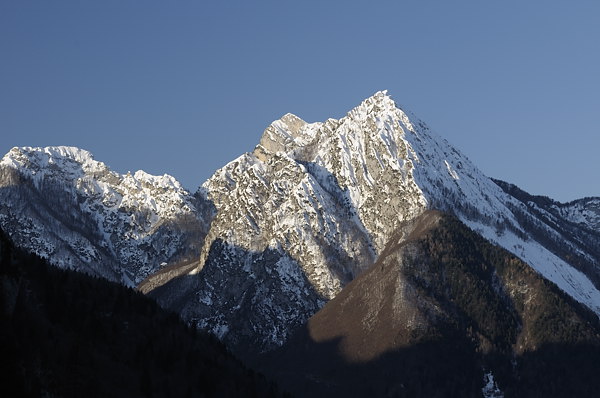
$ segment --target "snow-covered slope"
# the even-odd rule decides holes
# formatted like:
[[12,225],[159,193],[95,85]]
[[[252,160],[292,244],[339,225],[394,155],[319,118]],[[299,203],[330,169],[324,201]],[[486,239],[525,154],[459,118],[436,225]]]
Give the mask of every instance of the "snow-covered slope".
[[[89,152],[74,147],[59,147],[37,148],[26,147],[13,149],[0,160],[0,223],[18,245],[49,259],[54,265],[80,270],[133,286],[160,267],[161,263],[197,255],[210,219],[210,205],[190,195],[172,176],[153,176],[141,171],[131,174],[121,175],[110,170],[104,163],[95,161]],[[203,212],[207,215],[206,220],[201,216]]]
[[527,233],[525,237],[542,245],[552,253],[584,273],[593,283],[596,287],[600,286],[600,228],[596,224],[599,198],[587,198],[568,203],[561,203],[544,196],[535,196],[531,195],[512,184],[497,180],[493,181],[519,203],[511,203],[510,207]]
[[[332,298],[352,279],[374,261],[399,225],[431,208],[451,212],[486,238],[516,254],[574,298],[600,314],[600,292],[590,279],[598,269],[599,258],[578,241],[566,239],[560,228],[543,222],[526,204],[509,194],[482,173],[464,156],[415,117],[399,109],[386,92],[378,92],[339,120],[330,119],[322,123],[308,123],[289,113],[268,126],[254,152],[244,154],[215,173],[201,188],[202,195],[216,206],[216,213],[202,250],[198,268],[188,276],[172,281],[155,293],[158,298],[201,326],[212,330],[233,346],[248,346],[248,341],[257,340],[260,350],[281,344],[295,327],[303,322],[324,302]],[[567,263],[566,258],[578,258],[576,265]],[[561,241],[560,251],[552,245]],[[536,234],[530,233],[533,224]]]
[[597,231],[600,231],[600,198],[596,197],[591,198],[586,198],[570,202],[558,207],[557,208],[561,215],[572,222],[583,225],[590,229]]

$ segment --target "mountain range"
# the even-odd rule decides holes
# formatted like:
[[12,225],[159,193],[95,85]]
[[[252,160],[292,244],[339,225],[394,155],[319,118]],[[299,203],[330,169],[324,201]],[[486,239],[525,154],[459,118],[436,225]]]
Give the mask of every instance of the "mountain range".
[[[348,391],[354,385],[330,369],[341,361],[364,375],[396,367],[409,375],[437,357],[464,359],[461,367],[448,360],[441,364],[462,374],[439,388],[442,397],[461,390],[464,396],[499,393],[495,381],[507,395],[526,396],[531,390],[521,377],[549,359],[537,352],[550,344],[564,356],[586,347],[585,365],[598,360],[600,300],[600,198],[586,198],[567,203],[529,194],[514,185],[485,176],[471,161],[412,114],[398,107],[384,90],[363,101],[344,117],[311,124],[289,113],[266,128],[257,146],[215,172],[193,195],[170,176],[154,177],[141,171],[120,175],[94,159],[89,152],[73,147],[13,148],[0,162],[0,225],[18,246],[35,253],[59,267],[81,271],[135,287],[198,328],[212,332],[234,352],[300,394],[315,395]],[[444,367],[433,367],[410,379],[383,378],[378,386],[352,390],[381,395],[436,396],[422,386]],[[277,357],[315,364],[312,369],[301,368],[291,377]],[[546,376],[561,372],[548,368]]]

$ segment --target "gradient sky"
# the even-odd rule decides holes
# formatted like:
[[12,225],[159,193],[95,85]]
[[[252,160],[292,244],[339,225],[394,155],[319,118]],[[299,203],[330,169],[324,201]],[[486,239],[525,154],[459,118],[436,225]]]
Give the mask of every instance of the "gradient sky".
[[340,117],[378,90],[387,89],[398,105],[416,114],[467,156],[489,176],[511,181],[527,191],[565,201],[585,196],[600,196],[600,133],[597,120],[600,115],[600,2],[596,1],[218,1],[0,1],[0,152],[5,153],[13,146],[73,145],[83,148],[118,172],[141,169],[153,174],[172,173],[192,192],[218,168],[254,147],[268,124],[289,111],[310,122]]

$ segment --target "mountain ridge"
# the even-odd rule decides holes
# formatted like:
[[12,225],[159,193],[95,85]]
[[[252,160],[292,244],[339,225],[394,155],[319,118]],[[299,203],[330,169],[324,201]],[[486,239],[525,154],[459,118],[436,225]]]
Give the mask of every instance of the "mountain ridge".
[[24,147],[12,149],[0,162],[0,199],[4,206],[0,216],[0,224],[18,244],[64,268],[76,269],[134,286],[151,273],[160,268],[162,263],[177,257],[195,256],[197,241],[202,240],[208,225],[204,215],[211,212],[209,204],[190,194],[170,175],[153,176],[141,171],[121,175],[110,170],[104,163],[94,160],[90,152],[72,147],[50,147],[44,148]]

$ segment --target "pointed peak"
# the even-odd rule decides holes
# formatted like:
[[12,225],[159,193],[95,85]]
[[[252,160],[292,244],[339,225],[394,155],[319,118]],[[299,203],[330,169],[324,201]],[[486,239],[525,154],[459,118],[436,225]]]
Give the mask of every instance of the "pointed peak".
[[380,90],[373,94],[372,97],[377,98],[386,97],[391,99],[390,95],[388,94],[388,90]]
[[396,105],[394,101],[390,95],[388,94],[388,90],[380,90],[382,91],[378,91],[364,101],[362,102],[369,102],[375,104],[385,104],[391,107],[396,107]]
[[276,153],[280,151],[285,152],[287,147],[289,146],[300,133],[300,132],[307,124],[306,122],[297,116],[291,113],[287,113],[279,119],[272,122],[264,131],[258,146],[257,147],[254,152],[259,159],[264,160],[267,153]]
[[282,120],[286,119],[297,120],[302,120],[301,118],[296,115],[292,113],[289,112],[285,114],[279,119]]
[[369,114],[382,112],[382,111],[386,112],[393,111],[397,108],[396,104],[389,94],[387,90],[381,90],[383,91],[378,91],[371,96],[362,101],[360,105],[359,105],[348,113],[348,116],[353,118],[357,117],[361,118]]
[[295,135],[297,134],[299,130],[307,124],[306,122],[297,116],[291,113],[287,113],[278,120],[274,121],[271,125],[280,130],[283,130]]

